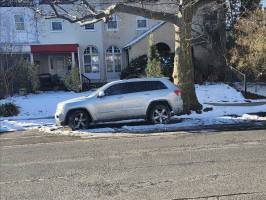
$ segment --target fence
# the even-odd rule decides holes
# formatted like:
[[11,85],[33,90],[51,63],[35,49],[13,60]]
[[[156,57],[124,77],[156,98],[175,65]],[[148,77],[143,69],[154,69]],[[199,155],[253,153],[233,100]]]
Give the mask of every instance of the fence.
[[247,84],[246,75],[235,68],[231,66],[229,68],[230,72],[229,70],[229,81],[231,84],[232,85],[237,89],[241,91],[244,91],[246,95],[247,91]]

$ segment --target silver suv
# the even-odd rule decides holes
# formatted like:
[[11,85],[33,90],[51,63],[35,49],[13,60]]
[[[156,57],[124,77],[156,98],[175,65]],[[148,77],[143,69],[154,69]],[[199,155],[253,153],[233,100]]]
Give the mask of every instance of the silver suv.
[[181,97],[181,90],[178,88],[166,78],[142,78],[138,79],[121,80],[108,83],[87,97],[77,98],[62,102],[57,105],[57,109],[55,115],[56,123],[59,125],[69,125],[73,130],[80,129],[87,129],[91,123],[102,122],[143,118],[155,124],[167,123],[170,119],[171,115],[180,113],[183,107],[183,103]]

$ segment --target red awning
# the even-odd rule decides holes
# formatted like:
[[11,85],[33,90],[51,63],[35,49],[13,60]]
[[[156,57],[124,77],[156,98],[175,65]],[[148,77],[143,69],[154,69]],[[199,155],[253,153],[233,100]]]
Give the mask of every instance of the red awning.
[[31,52],[34,53],[59,53],[72,52],[76,52],[78,49],[78,44],[48,44],[46,45],[31,45]]

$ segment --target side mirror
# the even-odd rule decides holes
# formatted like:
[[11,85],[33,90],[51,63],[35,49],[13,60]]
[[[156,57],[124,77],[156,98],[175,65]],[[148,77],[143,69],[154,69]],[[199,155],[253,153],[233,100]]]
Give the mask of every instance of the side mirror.
[[98,96],[96,97],[101,98],[105,96],[104,91],[99,91]]

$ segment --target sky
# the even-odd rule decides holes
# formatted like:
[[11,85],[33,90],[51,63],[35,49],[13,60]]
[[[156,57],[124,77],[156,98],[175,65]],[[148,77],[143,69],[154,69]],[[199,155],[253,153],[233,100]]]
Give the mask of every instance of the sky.
[[262,0],[261,3],[262,1],[263,7],[266,7],[266,0]]

